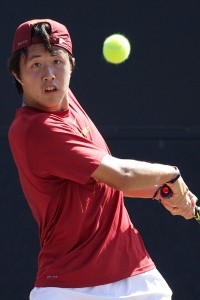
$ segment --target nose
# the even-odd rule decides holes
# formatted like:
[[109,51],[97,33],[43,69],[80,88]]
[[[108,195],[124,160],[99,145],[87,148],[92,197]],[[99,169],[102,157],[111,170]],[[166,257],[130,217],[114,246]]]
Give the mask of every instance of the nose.
[[55,76],[53,71],[51,67],[47,66],[48,67],[45,67],[43,75],[43,81],[50,81],[55,79]]

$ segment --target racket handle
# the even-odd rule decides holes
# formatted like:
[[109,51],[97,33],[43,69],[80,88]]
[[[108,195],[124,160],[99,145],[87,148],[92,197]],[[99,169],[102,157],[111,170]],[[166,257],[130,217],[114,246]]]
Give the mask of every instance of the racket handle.
[[[168,198],[172,197],[173,193],[172,189],[166,184],[164,184],[160,189],[160,194],[164,199],[168,199]],[[200,224],[200,207],[196,206],[195,207],[195,215],[194,217],[196,221]]]

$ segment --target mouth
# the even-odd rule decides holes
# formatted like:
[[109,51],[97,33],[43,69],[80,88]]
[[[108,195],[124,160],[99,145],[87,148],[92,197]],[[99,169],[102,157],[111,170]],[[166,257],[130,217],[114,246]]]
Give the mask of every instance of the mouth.
[[51,93],[57,91],[57,88],[54,86],[50,86],[45,88],[45,93]]

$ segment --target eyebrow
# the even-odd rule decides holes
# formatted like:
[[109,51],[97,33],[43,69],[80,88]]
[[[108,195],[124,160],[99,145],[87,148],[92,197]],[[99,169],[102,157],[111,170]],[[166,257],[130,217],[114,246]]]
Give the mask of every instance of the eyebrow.
[[28,56],[28,60],[30,60],[40,57],[42,57],[42,55],[38,55],[40,54],[36,55],[32,55]]
[[[39,58],[45,56],[45,55],[38,54],[35,54],[28,56],[28,58],[29,61],[36,59],[34,58]],[[57,56],[60,54],[55,52],[51,54],[50,52],[50,55],[52,57]]]

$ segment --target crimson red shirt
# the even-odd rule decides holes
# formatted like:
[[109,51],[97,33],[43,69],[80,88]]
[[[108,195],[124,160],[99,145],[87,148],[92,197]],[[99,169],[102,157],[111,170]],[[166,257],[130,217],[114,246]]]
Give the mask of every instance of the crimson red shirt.
[[26,106],[18,109],[9,131],[9,140],[14,159],[17,166],[23,191],[39,228],[41,249],[38,260],[38,271],[35,286],[40,287],[50,286],[63,287],[85,287],[110,283],[151,269],[155,267],[146,250],[139,234],[132,224],[124,205],[123,194],[90,177],[91,173],[97,168],[105,154],[110,152],[100,133],[81,107],[69,89],[70,106],[69,110],[54,113],[42,111]]

